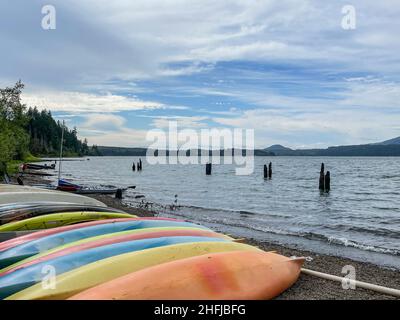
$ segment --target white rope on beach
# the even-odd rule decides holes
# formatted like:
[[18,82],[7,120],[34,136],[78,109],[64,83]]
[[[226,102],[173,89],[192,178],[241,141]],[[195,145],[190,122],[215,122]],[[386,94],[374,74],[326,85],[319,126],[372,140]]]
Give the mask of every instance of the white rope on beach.
[[389,295],[395,296],[400,298],[400,290],[386,287],[365,282],[355,280],[341,277],[328,274],[307,269],[303,268],[302,267],[301,271],[306,274],[310,275],[329,280],[336,281],[340,282],[345,281],[352,285],[356,285],[354,286],[370,290]]

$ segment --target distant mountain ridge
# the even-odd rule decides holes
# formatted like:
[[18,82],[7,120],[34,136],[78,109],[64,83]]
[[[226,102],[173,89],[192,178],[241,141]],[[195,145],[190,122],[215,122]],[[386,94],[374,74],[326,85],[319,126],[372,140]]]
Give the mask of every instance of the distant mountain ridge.
[[[137,148],[119,147],[101,146],[96,147],[102,156],[146,156],[148,148]],[[258,150],[254,150],[254,156],[274,156],[274,153],[266,150],[262,150],[256,149]],[[186,154],[189,156],[191,151],[196,151],[199,156],[204,150],[199,149],[197,150],[187,150]],[[221,156],[228,152],[232,152],[232,150],[219,150]],[[157,155],[158,151],[154,149],[154,154]],[[166,155],[169,155],[169,151],[166,149]],[[242,150],[242,154],[245,155],[245,150]],[[213,151],[209,151],[209,155],[211,155]]]
[[[264,149],[258,149],[254,150],[254,155],[257,156],[400,156],[400,137],[399,137],[377,143],[358,145],[334,146],[323,149],[293,149],[277,144],[271,146]],[[146,156],[147,148],[110,147],[108,146],[98,146],[97,148],[101,156]],[[220,154],[222,157],[227,150],[220,150]],[[198,154],[200,154],[202,150],[198,149]],[[242,150],[243,155],[246,150]],[[190,155],[188,151],[186,155]],[[169,153],[167,150],[167,156]]]
[[263,149],[265,150],[274,152],[278,156],[400,156],[400,137],[399,137],[377,143],[369,144],[357,145],[339,146],[335,146],[329,147],[325,149],[292,149],[285,147],[281,145],[274,145],[270,147]]
[[377,144],[386,145],[391,145],[396,144],[394,145],[400,144],[400,136],[389,140],[387,140],[379,143]]

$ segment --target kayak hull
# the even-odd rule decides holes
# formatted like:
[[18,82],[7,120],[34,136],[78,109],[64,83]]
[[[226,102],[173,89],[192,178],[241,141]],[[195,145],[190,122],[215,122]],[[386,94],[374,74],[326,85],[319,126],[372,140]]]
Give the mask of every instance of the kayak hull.
[[30,218],[19,221],[11,222],[0,226],[0,232],[12,231],[36,230],[54,228],[74,224],[96,220],[110,219],[125,218],[134,218],[137,216],[124,213],[93,212],[87,212],[84,211],[80,212],[54,213],[53,214],[41,215],[37,217]]
[[208,300],[221,300],[270,299],[277,296],[292,285],[297,279],[300,273],[300,269],[304,259],[293,260],[273,253],[261,252],[242,251],[238,252],[228,252],[209,254],[161,264],[132,273],[102,284],[89,289],[71,297],[70,300],[131,300],[135,299],[156,300],[185,300],[189,299]]
[[45,299],[57,300],[64,299],[90,288],[100,284],[137,271],[160,264],[190,257],[219,252],[240,251],[261,251],[255,247],[243,244],[232,242],[201,242],[197,243],[186,243],[160,247],[119,255],[91,263],[61,275],[57,276],[56,288],[48,289],[43,288],[40,283],[19,292],[9,297],[10,300],[22,300]]
[[42,271],[49,267],[58,275],[59,275],[87,264],[93,262],[120,254],[142,250],[157,247],[171,245],[179,243],[192,242],[211,242],[228,241],[220,238],[196,237],[183,237],[169,237],[145,239],[113,244],[73,253],[30,266],[0,277],[0,299],[2,299],[42,281],[46,278],[47,274]]
[[132,219],[128,221],[97,225],[71,230],[48,236],[31,241],[0,252],[0,268],[4,268],[10,265],[39,253],[55,248],[62,245],[86,238],[91,237],[118,232],[144,228],[161,227],[194,227],[210,230],[202,226],[191,223],[159,219],[142,219]]
[[28,267],[32,265],[77,252],[116,243],[153,238],[187,236],[198,237],[219,238],[229,240],[234,240],[231,238],[219,233],[202,229],[177,227],[179,228],[149,228],[109,234],[107,235],[89,238],[50,250],[19,262],[0,271],[0,277],[15,271],[19,269]]

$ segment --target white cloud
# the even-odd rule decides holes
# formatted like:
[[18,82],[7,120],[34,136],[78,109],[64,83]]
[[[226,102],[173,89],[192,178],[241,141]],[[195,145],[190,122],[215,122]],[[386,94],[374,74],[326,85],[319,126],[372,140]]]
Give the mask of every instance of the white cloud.
[[203,122],[208,119],[208,117],[200,116],[193,116],[189,117],[179,116],[168,116],[166,117],[158,117],[152,121],[152,126],[159,129],[167,129],[169,126],[171,121],[172,121],[176,122],[179,130],[182,129],[193,129],[205,127],[208,126]]
[[80,137],[86,137],[89,141],[90,144],[94,144],[104,146],[109,146],[132,147],[146,147],[146,138],[147,130],[138,130],[126,128],[121,128],[120,130],[112,131],[81,130],[79,134]]
[[78,92],[60,92],[49,92],[23,93],[22,98],[23,102],[30,106],[36,106],[40,108],[46,108],[53,111],[76,112],[112,112],[132,110],[153,109],[167,108],[163,104],[156,102],[148,101],[144,101],[137,99],[119,95],[109,94],[103,95]]
[[126,123],[126,119],[120,116],[115,115],[111,114],[91,114],[86,117],[87,121],[79,127],[83,129],[84,130],[91,129],[107,131],[112,131],[119,130],[124,127],[125,123]]

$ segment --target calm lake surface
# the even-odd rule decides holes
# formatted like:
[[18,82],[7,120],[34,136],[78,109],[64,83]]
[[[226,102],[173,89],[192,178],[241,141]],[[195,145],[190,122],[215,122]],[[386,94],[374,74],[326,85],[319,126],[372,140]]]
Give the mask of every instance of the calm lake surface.
[[[400,269],[400,158],[358,157],[255,157],[255,169],[253,175],[243,176],[235,175],[235,165],[213,165],[212,176],[205,176],[205,165],[148,165],[143,157],[143,172],[132,172],[132,161],[138,161],[138,157],[93,157],[88,161],[63,161],[63,177],[80,184],[95,185],[137,186],[135,190],[129,189],[125,194],[124,201],[133,205],[139,205],[141,201],[153,203],[153,208],[162,211],[162,215],[174,217],[182,217],[211,227],[217,230],[236,235],[269,241],[316,252],[342,256]],[[331,171],[331,193],[322,195],[318,189],[319,170],[321,162],[325,162],[325,170]],[[271,180],[263,180],[263,164],[273,162],[273,176]],[[168,207],[174,203],[176,194],[179,208],[174,210]],[[146,198],[136,199],[137,195],[144,195]]]

